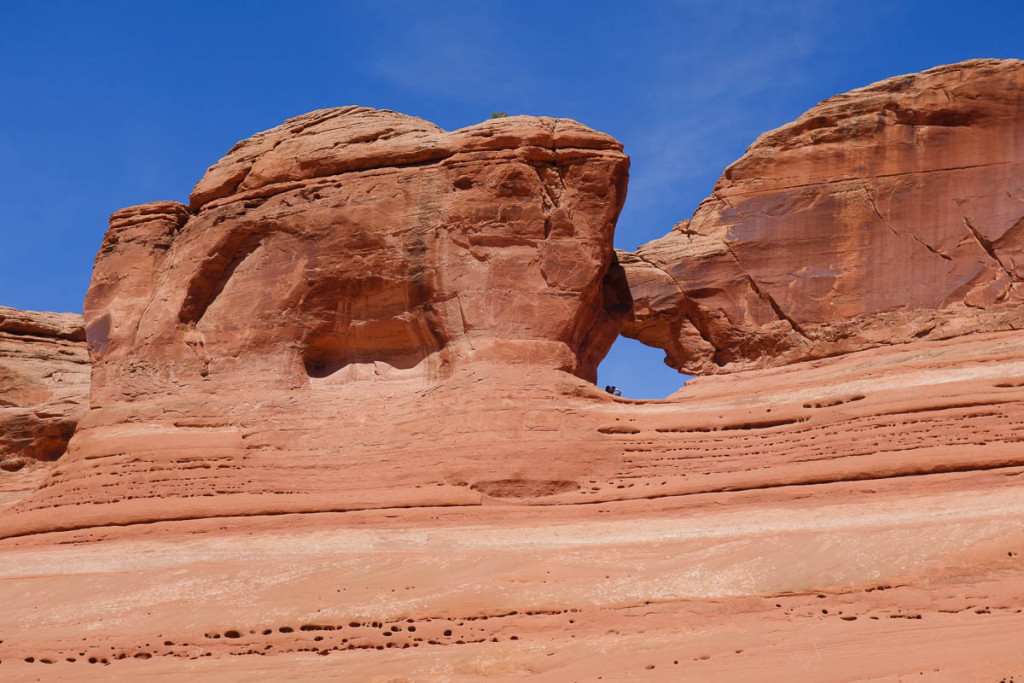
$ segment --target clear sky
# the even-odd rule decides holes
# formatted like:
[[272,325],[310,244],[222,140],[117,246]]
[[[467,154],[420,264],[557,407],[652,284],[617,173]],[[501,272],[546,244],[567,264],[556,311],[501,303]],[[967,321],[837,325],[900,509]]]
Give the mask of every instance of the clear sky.
[[[688,217],[722,172],[761,133],[791,120],[824,98],[888,77],[976,57],[1024,57],[1024,2],[858,1],[841,0],[626,2],[487,1],[483,2],[152,1],[52,2],[4,2],[0,16],[0,186],[0,304],[38,310],[80,311],[94,256],[112,212],[124,206],[165,199],[185,201],[194,182],[237,141],[312,109],[352,104],[394,109],[454,129],[483,121],[494,111],[573,118],[622,140],[632,160],[629,194],[617,231],[616,246],[628,249],[666,233],[676,221]],[[601,368],[601,383],[615,382],[630,397],[664,396],[680,385],[680,375],[660,365],[661,353],[621,339]]]

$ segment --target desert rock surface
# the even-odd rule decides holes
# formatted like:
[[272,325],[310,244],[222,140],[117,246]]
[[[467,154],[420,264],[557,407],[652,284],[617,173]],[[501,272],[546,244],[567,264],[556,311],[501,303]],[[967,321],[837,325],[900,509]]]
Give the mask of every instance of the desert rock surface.
[[[624,197],[628,161],[616,140],[567,120],[512,116],[449,133],[419,119],[390,112],[351,107],[310,113],[238,144],[196,184],[190,209],[165,201],[115,212],[99,254],[84,310],[93,374],[91,409],[65,455],[37,493],[0,522],[4,535],[175,519],[477,502],[482,494],[519,499],[578,491],[580,484],[567,476],[580,464],[560,457],[523,458],[524,453],[561,455],[570,433],[552,401],[568,393],[596,394],[596,367],[617,335],[616,322],[605,309],[605,276],[613,262],[612,231]],[[578,439],[600,439],[586,424]],[[587,411],[586,404],[564,408],[569,415]]]
[[621,256],[637,306],[623,333],[667,350],[667,363],[686,372],[702,374],[776,365],[920,339],[944,339],[973,332],[1024,328],[1021,303],[1024,289],[1024,70],[1018,60],[976,60],[885,80],[826,100],[793,122],[760,136],[724,174],[690,219],[679,223],[668,235]]
[[36,489],[45,473],[64,452],[77,424],[88,408],[90,369],[85,344],[84,322],[80,315],[37,312],[0,307],[0,510]]
[[[478,680],[482,679],[728,681],[1000,681],[1024,674],[1024,362],[1014,249],[1024,196],[1020,62],[984,60],[901,77],[830,99],[796,122],[759,139],[686,226],[633,254],[612,251],[612,231],[625,194],[628,160],[615,140],[567,120],[511,116],[453,132],[396,113],[351,107],[313,112],[237,144],[196,186],[188,206],[165,201],[116,212],[97,260],[84,312],[92,370],[92,404],[64,455],[36,491],[0,514],[0,673],[9,678],[252,680]],[[665,349],[671,363],[705,373],[663,401],[615,398],[593,386],[595,368],[620,331]],[[965,168],[933,167],[953,157]]]

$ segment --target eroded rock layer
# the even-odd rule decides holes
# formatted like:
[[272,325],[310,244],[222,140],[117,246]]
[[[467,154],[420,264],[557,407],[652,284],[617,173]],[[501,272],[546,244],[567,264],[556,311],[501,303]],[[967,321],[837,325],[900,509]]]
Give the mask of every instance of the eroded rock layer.
[[[404,481],[384,509],[237,517],[233,493],[217,493],[222,514],[172,523],[105,524],[80,505],[88,529],[0,539],[1,668],[15,680],[42,675],[89,680],[177,675],[206,680],[241,678],[401,678],[439,681],[531,676],[543,680],[893,681],[1006,680],[1024,664],[1018,644],[1024,600],[1024,354],[1014,331],[889,347],[781,368],[699,378],[669,400],[645,402],[553,391],[544,409],[518,417],[549,440],[522,441],[517,474],[496,471],[480,486],[475,461],[491,454],[482,438],[476,452],[462,453],[459,438],[435,426],[457,418],[450,411],[403,419],[399,428],[355,428],[347,444],[379,439],[379,469],[349,463],[349,475],[371,491],[383,469],[402,469]],[[229,461],[211,440],[208,458],[196,457],[187,484],[201,494],[236,485]],[[499,392],[490,408],[465,406],[482,426],[509,422],[521,397]],[[116,474],[126,479],[147,477],[156,491],[168,486],[148,455]],[[410,402],[410,413],[451,407],[466,387],[443,385],[435,404],[422,397]],[[296,490],[332,473],[292,465],[286,473]],[[435,470],[435,505],[426,501],[415,472]],[[119,481],[111,474],[79,481],[96,492]],[[557,465],[548,462],[553,443],[561,444]],[[198,509],[177,496],[183,513]],[[494,446],[510,432],[495,431]]]
[[1024,62],[1016,60],[977,60],[890,79],[825,100],[795,121],[761,136],[726,172],[690,220],[681,222],[666,236],[642,246],[635,254],[620,253],[635,303],[634,317],[624,333],[666,350],[668,365],[699,374],[775,365],[919,339],[942,339],[973,332],[1024,328],[1024,131]]
[[90,375],[82,316],[77,315],[35,312],[0,307],[0,510],[35,488],[46,470],[63,454],[78,422],[88,408]]

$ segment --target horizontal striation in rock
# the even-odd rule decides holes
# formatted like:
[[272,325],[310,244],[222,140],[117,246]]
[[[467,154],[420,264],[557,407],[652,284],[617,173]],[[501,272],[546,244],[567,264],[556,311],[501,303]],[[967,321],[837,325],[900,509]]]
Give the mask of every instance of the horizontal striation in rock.
[[54,461],[64,453],[77,424],[88,409],[90,374],[82,315],[26,311],[0,306],[0,509],[5,508],[33,490]]
[[[710,680],[822,680],[819,649],[829,648],[831,681],[938,673],[948,680],[969,680],[979,671],[1007,674],[1024,662],[1015,641],[1023,624],[1024,452],[1024,355],[1013,332],[877,349],[772,369],[698,378],[666,401],[629,401],[570,387],[533,404],[522,391],[473,392],[473,382],[438,388],[432,394],[346,411],[348,437],[333,454],[315,454],[274,434],[276,424],[248,425],[239,440],[219,424],[204,424],[175,452],[160,452],[138,423],[107,434],[110,448],[131,449],[134,461],[91,451],[87,476],[53,482],[47,504],[26,510],[3,528],[0,594],[5,604],[0,660],[11,675],[51,674],[77,678],[144,677],[188,668],[213,678],[291,675],[372,677],[382,675],[448,678],[454,666],[472,680],[501,675],[677,680],[679,670]],[[58,597],[62,609],[40,611],[41,591]],[[183,430],[166,417],[164,429]]]

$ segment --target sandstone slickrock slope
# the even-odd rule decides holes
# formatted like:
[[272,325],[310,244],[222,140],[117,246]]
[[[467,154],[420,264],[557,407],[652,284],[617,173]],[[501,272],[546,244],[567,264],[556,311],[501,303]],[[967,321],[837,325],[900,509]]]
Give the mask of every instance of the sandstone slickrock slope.
[[[827,101],[799,121],[760,138],[688,224],[634,255],[611,250],[612,230],[624,197],[628,160],[615,140],[566,120],[512,117],[448,133],[418,119],[356,107],[314,112],[237,144],[196,186],[189,204],[149,203],[113,215],[84,308],[93,370],[91,410],[41,488],[0,515],[0,674],[13,677],[248,679],[455,680],[527,676],[540,680],[895,681],[1007,680],[1024,667],[1024,358],[1013,248],[1024,176],[1020,143],[1022,62],[975,61],[883,82]],[[674,366],[707,372],[664,401],[614,398],[592,386],[594,369],[619,329],[665,349]]]
[[5,507],[37,487],[41,478],[52,462],[63,454],[78,422],[88,408],[90,377],[83,321],[80,315],[33,312],[0,307],[0,508]]
[[[390,508],[269,516],[231,516],[230,493],[223,498],[225,515],[175,522],[109,525],[0,540],[0,667],[11,680],[60,675],[78,680],[167,676],[214,681],[246,678],[469,681],[505,677],[543,680],[900,681],[1000,680],[1021,671],[1024,592],[1024,358],[1015,331],[878,349],[781,368],[697,378],[677,400],[645,402],[555,395],[545,409],[560,416],[563,479],[583,489],[542,498],[499,499],[469,490],[461,503],[424,504],[415,484]],[[401,427],[409,446],[381,448],[381,468],[421,469],[472,460],[425,420],[407,418]],[[207,486],[230,463],[212,448],[206,460],[196,451],[190,486]],[[507,493],[547,467],[553,448],[539,457],[524,449],[522,479],[504,484]],[[433,421],[480,419],[481,406],[464,406],[461,415],[438,413]],[[352,474],[366,482],[390,475],[354,465]],[[292,465],[291,478],[297,490],[311,479]],[[110,474],[93,480],[97,488],[119,484]],[[167,476],[153,469],[153,488]]]
[[1024,328],[1024,132],[1024,70],[1018,60],[977,60],[890,79],[828,99],[793,122],[763,135],[725,173],[691,218],[632,254],[620,254],[638,307],[623,333],[667,350],[667,364],[697,374],[782,364],[918,339],[944,339],[972,332]]

